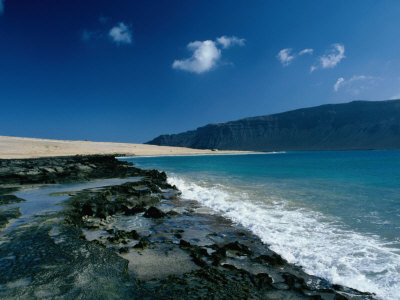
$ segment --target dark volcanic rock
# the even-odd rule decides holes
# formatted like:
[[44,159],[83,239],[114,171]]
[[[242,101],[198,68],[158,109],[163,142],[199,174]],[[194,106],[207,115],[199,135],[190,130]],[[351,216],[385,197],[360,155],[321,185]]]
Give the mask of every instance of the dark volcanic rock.
[[166,216],[166,214],[157,208],[153,206],[152,206],[145,212],[144,217],[149,218],[162,218]]
[[14,195],[0,195],[0,205],[3,205],[15,203],[25,202],[25,200]]
[[2,258],[7,257],[6,259],[0,259],[0,286],[6,287],[8,283],[21,283],[10,287],[0,289],[0,299],[36,299],[40,298],[55,299],[137,299],[137,287],[129,278],[127,274],[128,262],[111,250],[105,248],[98,242],[89,242],[79,238],[81,231],[77,228],[60,226],[55,232],[49,222],[22,227],[17,231],[8,234],[9,238],[0,244],[0,253]]
[[133,167],[132,163],[118,160],[112,155],[90,155],[86,156],[58,157],[31,159],[0,159],[0,184],[33,184],[38,183],[42,184],[51,183],[63,183],[78,182],[103,178],[119,178],[135,176],[145,176],[152,177],[155,182],[159,182],[161,188],[171,188],[164,180],[166,177],[165,173],[154,170],[143,170]]
[[252,253],[252,251],[246,246],[242,244],[237,241],[230,243],[224,246],[225,249],[228,250],[234,251],[239,254],[242,255],[251,255]]
[[270,255],[261,255],[254,259],[253,261],[257,263],[264,264],[274,267],[283,265],[287,263],[281,256],[275,253],[271,253]]
[[147,238],[143,237],[139,239],[139,242],[132,248],[138,249],[142,249],[142,250],[146,248],[150,245],[150,241]]
[[[143,194],[141,190],[138,191],[137,187],[141,187],[145,184],[142,180],[137,182],[130,182],[120,185],[108,187],[101,190],[89,191],[84,191],[70,198],[68,202],[70,208],[66,212],[66,222],[81,226],[85,224],[85,218],[90,217],[105,219],[110,216],[117,214],[132,215],[141,212],[146,211],[147,216],[145,217],[158,218],[166,215],[153,206],[159,202],[160,196],[155,195],[151,195],[147,193]],[[148,178],[144,182],[151,182],[152,178]],[[151,206],[148,210],[146,210],[146,206]],[[159,189],[155,184],[155,188]],[[91,227],[85,226],[87,228]]]
[[344,104],[333,104],[301,109],[270,115],[242,119],[237,121],[222,123],[210,124],[191,131],[170,135],[162,135],[152,140],[148,144],[186,147],[204,149],[237,150],[270,151],[295,150],[343,150],[366,149],[400,149],[400,100],[391,100],[389,101],[355,101]]
[[8,223],[10,220],[15,219],[20,217],[21,215],[19,207],[11,207],[13,208],[0,209],[0,229],[4,228]]
[[0,187],[0,195],[8,194],[12,194],[18,191],[20,189],[16,187]]

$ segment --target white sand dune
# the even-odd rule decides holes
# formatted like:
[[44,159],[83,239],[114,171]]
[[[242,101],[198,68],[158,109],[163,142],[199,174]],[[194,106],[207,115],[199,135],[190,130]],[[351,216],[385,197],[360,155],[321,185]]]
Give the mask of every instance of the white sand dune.
[[152,156],[175,155],[189,155],[212,154],[230,154],[251,153],[243,151],[219,151],[203,150],[180,147],[159,146],[140,144],[122,143],[100,142],[78,141],[43,139],[16,137],[0,136],[0,159],[21,158],[30,158],[74,155],[99,154],[122,154],[136,156]]

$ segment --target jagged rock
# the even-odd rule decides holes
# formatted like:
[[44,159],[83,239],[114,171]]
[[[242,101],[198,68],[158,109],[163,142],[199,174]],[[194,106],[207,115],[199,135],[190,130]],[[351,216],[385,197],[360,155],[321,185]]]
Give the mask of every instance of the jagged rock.
[[259,256],[253,260],[253,261],[257,263],[264,264],[271,266],[279,266],[283,265],[287,263],[281,256],[275,253],[271,253],[270,255],[263,255]]
[[122,253],[120,254],[124,253],[128,253],[129,252],[129,248],[127,247],[122,247],[118,249],[119,253]]
[[146,248],[150,245],[150,241],[147,238],[143,237],[139,239],[139,242],[132,248],[138,249],[142,249],[142,250]]
[[231,243],[230,243],[224,246],[225,249],[227,250],[231,250],[236,252],[241,255],[251,255],[252,253],[252,251],[246,246],[236,241]]
[[25,202],[25,200],[14,195],[0,195],[0,205],[3,205],[15,203]]
[[5,227],[8,223],[10,220],[18,218],[21,216],[20,209],[19,207],[10,207],[12,208],[0,209],[0,229]]
[[140,235],[138,234],[136,230],[132,230],[129,234],[130,238],[137,240],[140,239]]
[[166,216],[166,214],[157,208],[153,206],[152,206],[148,209],[147,209],[144,215],[144,217],[149,218],[162,218]]

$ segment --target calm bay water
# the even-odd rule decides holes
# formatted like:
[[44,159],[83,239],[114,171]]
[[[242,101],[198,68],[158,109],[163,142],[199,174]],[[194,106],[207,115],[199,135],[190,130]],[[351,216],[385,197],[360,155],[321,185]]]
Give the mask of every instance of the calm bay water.
[[400,151],[328,151],[324,152],[295,152],[246,155],[159,157],[126,159],[143,168],[156,168],[167,172],[170,183],[175,184],[183,192],[183,197],[195,200],[251,230],[275,251],[291,262],[302,266],[309,273],[326,278],[332,282],[375,293],[381,299],[400,299]]

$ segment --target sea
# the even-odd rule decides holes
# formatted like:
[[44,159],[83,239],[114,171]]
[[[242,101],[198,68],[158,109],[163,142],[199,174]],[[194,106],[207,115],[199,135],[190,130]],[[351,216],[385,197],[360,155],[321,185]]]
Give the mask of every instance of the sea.
[[181,190],[183,198],[195,200],[204,206],[246,228],[256,235],[269,247],[291,263],[301,266],[307,273],[324,278],[334,283],[373,293],[380,299],[400,299],[400,151],[314,151],[310,152],[283,152],[241,155],[169,156],[159,157],[124,158],[142,168],[163,170],[167,173],[169,183],[175,185]]

